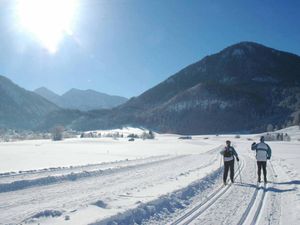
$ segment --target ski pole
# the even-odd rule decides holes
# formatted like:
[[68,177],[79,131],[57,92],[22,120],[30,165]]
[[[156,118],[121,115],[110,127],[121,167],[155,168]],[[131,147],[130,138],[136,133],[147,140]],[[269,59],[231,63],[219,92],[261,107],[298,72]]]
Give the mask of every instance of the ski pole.
[[271,166],[271,168],[275,177],[277,177],[277,175],[271,162],[272,161],[269,161]]
[[220,163],[219,168],[221,168],[222,162],[222,155],[220,155]]
[[237,161],[239,173],[240,179],[240,183],[242,183],[241,170],[239,162]]

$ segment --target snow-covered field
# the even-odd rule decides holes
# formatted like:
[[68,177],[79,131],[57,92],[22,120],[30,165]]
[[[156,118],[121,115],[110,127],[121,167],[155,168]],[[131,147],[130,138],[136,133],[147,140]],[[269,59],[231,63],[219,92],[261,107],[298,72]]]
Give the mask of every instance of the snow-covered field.
[[[178,139],[178,135],[169,134],[161,135],[157,134],[154,140],[136,140],[130,143],[125,137],[117,140],[110,138],[100,138],[70,139],[59,142],[45,140],[25,141],[6,143],[0,143],[0,224],[108,224],[296,224],[300,224],[300,174],[300,131],[298,127],[291,127],[279,132],[288,133],[292,138],[292,142],[268,142],[273,151],[273,156],[268,165],[268,177],[270,181],[265,188],[256,186],[256,164],[253,153],[250,149],[251,142],[259,140],[259,135],[242,135],[237,139],[235,135],[205,136],[194,136],[189,140]],[[236,166],[236,183],[232,185],[222,186],[222,164],[219,152],[226,139],[231,139],[242,160]],[[143,132],[134,128],[127,130],[125,134]]]

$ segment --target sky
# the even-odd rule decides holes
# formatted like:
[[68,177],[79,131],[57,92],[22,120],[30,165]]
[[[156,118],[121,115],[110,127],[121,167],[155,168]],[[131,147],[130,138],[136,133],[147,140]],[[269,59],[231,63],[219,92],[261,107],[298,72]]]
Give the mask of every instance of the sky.
[[[42,4],[34,0],[5,0],[0,0],[0,74],[7,77],[20,86],[30,90],[43,86],[57,93],[62,94],[72,88],[84,89],[91,89],[109,94],[130,97],[137,96],[187,66],[199,60],[205,56],[218,52],[230,45],[243,41],[254,41],[271,47],[300,55],[300,1],[296,0],[225,0],[97,0],[39,0]],[[54,5],[48,2],[61,2]]]

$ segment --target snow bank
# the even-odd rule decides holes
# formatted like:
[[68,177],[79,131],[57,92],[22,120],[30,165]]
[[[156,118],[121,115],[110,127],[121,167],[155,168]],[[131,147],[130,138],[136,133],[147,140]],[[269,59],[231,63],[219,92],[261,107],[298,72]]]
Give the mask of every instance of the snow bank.
[[51,176],[43,177],[35,179],[27,180],[20,180],[9,183],[0,183],[0,193],[19,190],[35,186],[41,186],[70,181],[74,181],[85,178],[107,175],[123,170],[141,167],[147,165],[149,165],[159,163],[166,161],[176,159],[176,155],[175,157],[165,158],[150,158],[150,160],[142,161],[144,160],[138,161],[135,163],[137,164],[120,167],[114,168],[109,168],[105,170],[102,170],[84,171],[76,173],[72,172],[68,174],[64,175],[56,176]]
[[289,137],[291,137],[291,141],[299,141],[300,139],[300,127],[298,126],[292,126],[282,129],[270,132],[265,132],[254,136],[258,137],[262,135],[266,135],[267,133],[272,134],[277,134],[279,133],[288,134]]
[[298,126],[293,126],[289,127],[275,132],[286,133],[291,137],[292,141],[296,141],[300,140],[300,127]]
[[146,221],[150,219],[154,216],[156,221],[163,218],[167,215],[183,209],[189,205],[189,200],[205,190],[210,188],[215,185],[220,176],[222,172],[222,168],[220,168],[215,171],[204,178],[192,183],[186,187],[175,191],[171,193],[160,197],[160,198],[141,205],[134,209],[131,209],[124,212],[103,220],[90,224],[91,225],[114,225],[141,224]]

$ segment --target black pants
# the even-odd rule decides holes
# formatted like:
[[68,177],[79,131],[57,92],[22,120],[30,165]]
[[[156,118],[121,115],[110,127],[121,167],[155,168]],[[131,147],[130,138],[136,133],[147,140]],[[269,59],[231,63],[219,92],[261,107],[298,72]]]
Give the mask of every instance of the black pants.
[[260,181],[261,175],[261,169],[263,169],[264,179],[265,180],[267,179],[267,175],[266,166],[267,162],[265,161],[257,161],[258,171],[258,178]]
[[234,179],[234,159],[230,161],[225,161],[224,164],[224,168],[223,181],[226,182],[227,180],[228,172],[230,168],[230,178],[233,183]]

